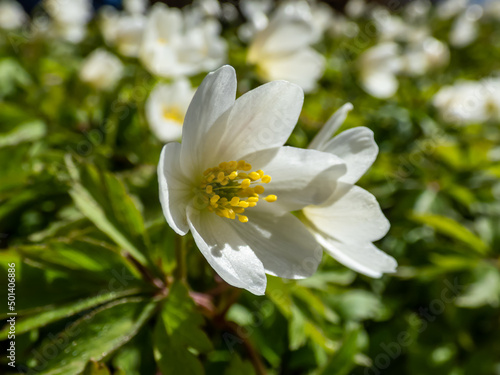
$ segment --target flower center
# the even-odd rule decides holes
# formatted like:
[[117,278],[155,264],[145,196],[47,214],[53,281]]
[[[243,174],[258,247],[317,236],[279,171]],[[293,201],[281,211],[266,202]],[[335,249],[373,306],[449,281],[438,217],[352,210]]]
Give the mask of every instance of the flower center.
[[[219,163],[219,166],[207,169],[203,173],[203,178],[200,185],[200,189],[202,193],[202,198],[208,211],[213,212],[219,216],[230,219],[238,218],[240,222],[248,222],[248,217],[243,214],[246,208],[252,207],[256,206],[259,200],[259,196],[264,193],[264,187],[260,183],[268,184],[272,179],[261,170],[251,172],[252,166],[243,160]],[[269,195],[262,199],[268,202],[273,202],[277,199],[276,195]]]
[[164,107],[163,110],[162,115],[165,120],[174,122],[182,126],[184,120],[184,116],[182,112],[178,107],[174,106],[172,107]]

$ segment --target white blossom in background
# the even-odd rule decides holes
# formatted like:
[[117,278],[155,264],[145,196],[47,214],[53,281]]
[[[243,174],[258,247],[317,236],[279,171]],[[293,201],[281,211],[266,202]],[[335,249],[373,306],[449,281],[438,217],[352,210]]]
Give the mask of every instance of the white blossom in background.
[[148,0],[123,0],[123,7],[125,11],[126,12],[130,14],[143,14],[147,11],[149,2]]
[[434,96],[432,102],[440,114],[441,118],[446,122],[454,124],[461,125],[472,123],[482,123],[491,120],[500,120],[500,78],[488,78],[481,81],[460,81],[451,86],[444,86]]
[[344,10],[348,17],[352,19],[357,19],[361,17],[367,13],[369,9],[370,8],[365,0],[349,0],[345,6]]
[[406,74],[413,76],[423,75],[432,70],[449,65],[450,53],[447,45],[444,43],[432,37],[428,37],[421,41],[414,43],[408,45],[402,57],[402,71]]
[[399,84],[396,75],[401,72],[403,65],[400,48],[398,44],[391,42],[384,42],[367,49],[360,57],[358,62],[360,75],[360,79],[363,89],[372,96],[383,99],[393,96],[397,91]]
[[19,3],[9,0],[4,1],[0,1],[0,29],[8,30],[12,30],[20,28],[25,24],[28,19],[28,17],[23,8]]
[[81,81],[82,81],[99,90],[112,90],[116,85],[123,75],[124,66],[118,57],[102,49],[98,49],[94,51],[83,61],[79,74]]
[[248,63],[257,65],[257,72],[261,79],[268,81],[283,79],[299,85],[306,92],[312,91],[323,74],[325,66],[325,58],[311,47],[316,37],[316,31],[311,25],[312,20],[304,17],[303,13],[299,15],[293,8],[288,11],[284,10],[276,13],[270,21],[267,27],[256,34],[249,47],[247,58]]
[[92,1],[88,0],[44,0],[44,7],[51,18],[52,22],[52,28],[51,32],[56,36],[73,43],[78,43],[82,41],[86,35],[87,29],[87,24],[92,17],[93,13]]
[[236,100],[236,74],[232,67],[224,66],[206,77],[198,89],[188,109],[183,125],[182,144],[171,142],[163,148],[158,168],[161,203],[166,220],[176,233],[183,235],[190,231],[199,249],[216,272],[228,283],[236,287],[244,288],[257,295],[265,294],[266,274],[293,279],[306,278],[314,273],[321,259],[321,248],[300,220],[290,213],[310,205],[320,204],[330,196],[332,187],[346,171],[345,165],[338,157],[329,153],[283,146],[294,128],[303,104],[303,91],[297,85],[284,81],[271,82],[248,92]]
[[239,3],[239,7],[247,22],[242,25],[238,28],[238,35],[241,40],[247,42],[253,39],[256,33],[266,28],[269,22],[269,18],[268,16],[271,12],[273,4],[272,0],[241,0]]
[[436,3],[436,14],[439,19],[446,20],[452,18],[461,12],[466,8],[469,1],[467,0],[446,0]]
[[160,2],[152,7],[148,17],[143,37],[139,56],[142,63],[151,73],[161,77],[171,77],[188,76],[213,69],[223,64],[226,58],[227,43],[220,35],[220,24],[217,20],[212,18],[200,19],[196,17],[187,17],[181,10],[168,7]]
[[389,230],[390,224],[383,214],[375,197],[367,191],[355,185],[361,176],[368,170],[375,160],[378,153],[378,147],[374,140],[373,132],[365,127],[357,127],[344,131],[332,139],[332,135],[339,129],[353,105],[349,103],[338,109],[312,141],[308,148],[333,154],[343,160],[347,167],[347,173],[341,177],[337,183],[331,186],[333,194],[322,205],[304,207],[302,211],[306,219],[307,226],[328,254],[344,265],[356,271],[371,277],[377,278],[386,273],[392,273],[396,271],[397,264],[396,260],[376,247],[373,242],[382,238]]
[[[116,48],[121,55],[129,57],[138,57],[140,50],[147,18],[140,12],[120,12],[111,7],[103,7],[99,15],[99,22],[100,28],[107,45]],[[135,10],[140,9],[136,6]]]
[[466,8],[466,10],[455,19],[450,32],[449,39],[451,45],[458,48],[466,47],[477,39],[479,28],[478,22],[483,14],[483,10],[481,6],[477,4],[473,4]]
[[146,102],[145,110],[148,123],[152,131],[159,140],[165,143],[172,141],[180,140],[182,135],[182,127],[189,104],[193,98],[194,92],[188,79],[182,78],[170,84],[159,84],[154,88]]

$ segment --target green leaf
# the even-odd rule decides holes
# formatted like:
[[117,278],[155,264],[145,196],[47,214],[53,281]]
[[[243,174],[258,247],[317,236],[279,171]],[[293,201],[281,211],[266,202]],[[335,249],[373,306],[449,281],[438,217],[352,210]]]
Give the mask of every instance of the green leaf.
[[87,365],[81,375],[111,375],[110,371],[109,370],[106,365],[92,360],[87,363]]
[[[36,364],[33,369],[37,370],[37,366],[42,366],[41,375],[76,375],[83,371],[89,360],[99,361],[104,360],[117,349],[129,341],[152,315],[157,304],[155,301],[146,301],[140,298],[130,298],[112,302],[93,311],[72,324],[66,326],[65,330],[54,336],[47,338],[37,350],[33,353]],[[43,353],[57,353],[49,355],[45,359]]]
[[427,225],[431,227],[440,233],[467,244],[472,249],[481,254],[486,254],[490,247],[477,236],[468,229],[453,219],[442,215],[426,214],[411,214],[411,219],[419,223]]
[[77,166],[68,155],[66,161],[68,169],[73,180],[73,184],[70,193],[75,203],[82,213],[121,247],[143,265],[147,265],[151,263],[147,254],[147,240],[145,234],[145,227],[141,214],[128,194],[123,183],[110,173],[104,172],[91,165],[83,163]]
[[241,357],[235,352],[232,356],[228,366],[224,371],[224,375],[232,375],[236,374],[241,375],[255,375],[255,371],[253,366],[250,361],[242,360]]
[[204,322],[203,316],[197,311],[194,303],[190,297],[187,289],[181,282],[176,282],[171,287],[167,298],[164,304],[161,315],[162,319],[158,321],[154,334],[154,348],[155,358],[163,375],[192,374],[204,374],[203,366],[196,356],[192,351],[199,352],[206,352],[212,349],[212,344],[204,332],[201,327]]
[[358,338],[360,331],[359,327],[349,331],[345,334],[344,339],[338,351],[334,354],[320,373],[322,375],[329,375],[333,374],[338,375],[346,375],[350,373],[352,369],[356,366],[355,361],[355,357],[358,352]]
[[23,142],[28,142],[37,140],[45,136],[46,132],[46,125],[41,121],[36,120],[25,123],[19,125],[10,131],[6,133],[0,133],[0,147],[13,146]]
[[[72,316],[80,312],[121,297],[129,296],[140,292],[140,289],[134,288],[136,289],[129,289],[117,292],[114,291],[101,294],[81,300],[59,306],[50,305],[42,307],[33,311],[31,316],[27,316],[24,312],[16,323],[16,333],[21,334],[47,325],[58,320]],[[6,339],[10,328],[7,324],[0,332],[0,340]]]

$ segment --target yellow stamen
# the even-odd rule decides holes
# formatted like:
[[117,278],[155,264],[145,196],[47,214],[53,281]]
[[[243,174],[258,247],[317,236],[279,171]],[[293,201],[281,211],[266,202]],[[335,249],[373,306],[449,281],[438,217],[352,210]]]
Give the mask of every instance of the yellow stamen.
[[[264,187],[256,184],[270,182],[271,176],[265,175],[263,170],[251,171],[252,166],[243,160],[237,161],[221,162],[218,166],[206,169],[203,173],[203,177],[200,183],[198,192],[201,194],[201,202],[204,202],[208,211],[216,214],[220,217],[234,220],[237,216],[240,222],[244,223],[248,222],[248,217],[242,214],[248,209],[257,206],[260,199],[258,195],[264,193]],[[273,202],[278,198],[274,195],[270,195],[264,198],[267,202]]]
[[268,175],[264,175],[261,179],[262,182],[265,183],[269,183],[271,181],[271,177]]
[[263,199],[267,200],[265,201],[272,203],[270,202],[275,202],[277,200],[277,196],[275,195],[269,195]]

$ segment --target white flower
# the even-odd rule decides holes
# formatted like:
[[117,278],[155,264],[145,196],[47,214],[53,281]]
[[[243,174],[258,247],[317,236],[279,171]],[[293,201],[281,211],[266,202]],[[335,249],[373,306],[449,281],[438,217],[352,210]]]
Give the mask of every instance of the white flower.
[[145,67],[153,74],[163,77],[174,77],[197,74],[197,73],[213,69],[221,65],[225,60],[227,46],[224,39],[220,38],[220,24],[214,19],[195,20],[197,22],[190,22],[179,9],[169,8],[163,4],[158,3],[153,6],[148,18],[141,47],[140,58]]
[[0,29],[11,30],[17,29],[23,26],[23,25],[27,20],[28,18],[21,5],[14,1],[6,0],[8,1],[0,1]]
[[277,13],[271,20],[266,28],[256,34],[249,48],[247,59],[249,63],[257,65],[257,72],[263,80],[268,81],[283,79],[299,85],[306,92],[312,91],[315,87],[317,82],[324,72],[325,60],[323,56],[310,47],[316,36],[314,28],[303,18],[295,14]]
[[151,93],[146,103],[145,111],[148,122],[152,131],[158,139],[166,143],[171,141],[180,140],[182,133],[182,126],[186,112],[195,92],[186,78],[178,80],[171,84],[158,84]]
[[347,172],[333,188],[334,192],[328,200],[321,205],[305,207],[302,211],[308,222],[308,226],[317,240],[324,248],[327,253],[346,266],[356,271],[371,277],[381,277],[383,273],[395,272],[397,265],[396,260],[374,246],[372,242],[381,239],[389,230],[390,224],[383,214],[375,197],[364,189],[354,185],[373,163],[378,153],[378,148],[374,140],[372,131],[365,127],[358,127],[344,131],[332,139],[330,139],[345,119],[352,106],[349,102],[337,111],[313,140],[308,147],[330,153],[342,159],[346,163]]
[[86,25],[92,17],[93,10],[91,1],[87,0],[44,0],[44,6],[54,23],[52,32],[57,36],[73,43],[78,43],[83,40],[86,34]]
[[422,75],[433,69],[445,66],[449,63],[450,53],[447,45],[432,37],[427,37],[422,41],[409,44],[402,57],[404,67],[402,68],[404,72],[410,75]]
[[369,94],[378,98],[387,98],[393,96],[397,91],[399,84],[396,75],[401,71],[402,67],[401,52],[399,47],[396,43],[390,42],[385,42],[374,46],[366,50],[359,58],[360,79],[364,90]]
[[134,14],[130,14],[123,12],[118,12],[113,8],[105,8],[100,15],[100,25],[103,36],[106,42],[110,46],[115,46],[121,55],[129,57],[138,57],[140,51],[144,30],[146,23],[146,16],[139,13]]
[[437,92],[433,98],[433,104],[438,110],[443,120],[450,123],[461,125],[471,123],[480,123],[485,122],[491,119],[500,120],[500,78],[489,78],[481,81],[460,81],[451,86],[444,86]]
[[130,14],[141,14],[145,13],[148,7],[148,5],[149,1],[145,0],[123,0],[123,4],[124,10]]
[[483,10],[481,6],[477,4],[475,4],[468,7],[460,16],[456,18],[452,26],[449,37],[450,43],[453,46],[459,48],[465,47],[471,44],[478,37],[478,22],[483,14]]
[[97,49],[90,54],[84,61],[80,70],[80,79],[97,89],[102,90],[110,90],[114,88],[116,84],[122,77],[124,68],[122,62],[114,55],[102,49]]
[[322,202],[331,194],[331,187],[345,171],[345,165],[334,155],[314,150],[306,150],[283,146],[293,129],[302,108],[303,93],[299,86],[283,81],[275,81],[259,87],[235,100],[236,78],[233,67],[225,66],[206,77],[198,89],[188,109],[183,126],[182,144],[171,142],[164,147],[158,167],[160,199],[165,217],[171,227],[180,235],[191,232],[198,247],[209,263],[224,280],[234,286],[244,288],[257,295],[265,294],[266,273],[287,278],[298,279],[310,276],[315,270],[321,258],[321,249],[299,219],[288,212]]

